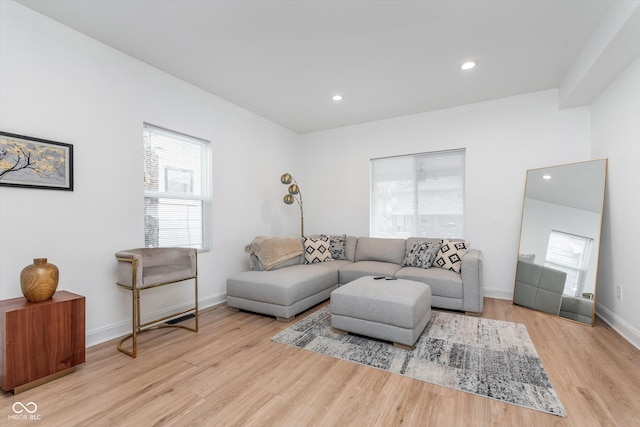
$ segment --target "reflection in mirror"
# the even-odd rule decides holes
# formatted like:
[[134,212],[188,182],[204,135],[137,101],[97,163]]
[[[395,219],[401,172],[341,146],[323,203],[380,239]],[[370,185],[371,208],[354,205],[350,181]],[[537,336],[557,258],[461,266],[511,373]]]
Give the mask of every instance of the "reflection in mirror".
[[553,314],[593,326],[595,310],[596,282],[600,242],[607,159],[529,170],[527,175],[523,208],[520,240],[513,303]]

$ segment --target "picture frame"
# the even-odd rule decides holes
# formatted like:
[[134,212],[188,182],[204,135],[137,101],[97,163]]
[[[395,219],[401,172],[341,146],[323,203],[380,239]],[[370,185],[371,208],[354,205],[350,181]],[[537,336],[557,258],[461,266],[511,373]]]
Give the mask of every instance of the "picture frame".
[[73,145],[59,142],[10,133],[0,131],[0,186],[46,189],[73,191],[74,184],[73,175]]

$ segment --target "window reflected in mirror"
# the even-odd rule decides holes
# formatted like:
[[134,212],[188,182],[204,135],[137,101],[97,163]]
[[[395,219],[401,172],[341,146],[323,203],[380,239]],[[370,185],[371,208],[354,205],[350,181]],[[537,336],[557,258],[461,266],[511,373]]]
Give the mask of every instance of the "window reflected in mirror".
[[528,170],[523,205],[519,250],[513,303],[591,325],[594,323],[597,269],[599,252],[607,160],[599,160]]

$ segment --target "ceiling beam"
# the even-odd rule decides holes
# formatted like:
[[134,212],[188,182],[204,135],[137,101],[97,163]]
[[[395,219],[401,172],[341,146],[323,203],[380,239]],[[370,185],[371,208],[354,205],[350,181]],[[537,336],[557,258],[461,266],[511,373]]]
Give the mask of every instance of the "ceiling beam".
[[617,77],[624,69],[640,56],[640,1],[618,1],[612,3],[611,7],[583,47],[580,53],[565,76],[559,88],[559,105],[561,109],[577,107],[590,105]]

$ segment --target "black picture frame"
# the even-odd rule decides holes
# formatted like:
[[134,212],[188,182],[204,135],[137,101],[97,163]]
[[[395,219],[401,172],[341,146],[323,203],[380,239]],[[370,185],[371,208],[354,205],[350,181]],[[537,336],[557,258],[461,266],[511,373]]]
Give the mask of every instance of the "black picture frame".
[[59,142],[10,133],[0,131],[0,186],[73,191],[74,186],[73,171],[73,145]]

